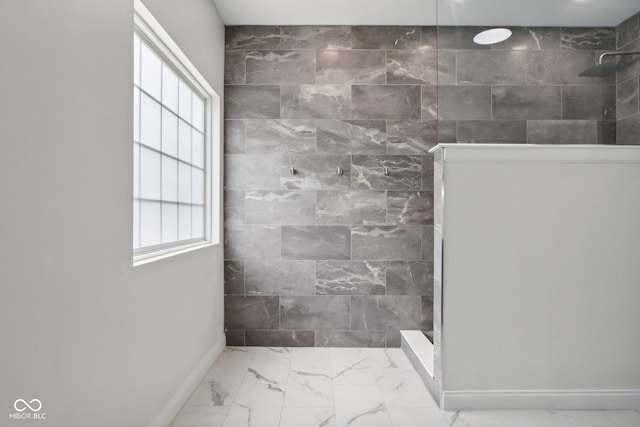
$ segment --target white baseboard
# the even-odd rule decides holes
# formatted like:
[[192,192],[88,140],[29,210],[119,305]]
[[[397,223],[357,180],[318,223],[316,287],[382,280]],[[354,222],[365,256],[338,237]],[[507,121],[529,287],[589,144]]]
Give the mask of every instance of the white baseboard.
[[174,395],[164,407],[150,425],[150,427],[168,427],[198,385],[213,363],[225,348],[226,344],[226,338],[223,334],[209,351],[205,355],[196,366],[179,388]]
[[442,410],[477,410],[500,409],[536,409],[579,410],[613,410],[640,409],[640,390],[554,390],[550,391],[442,391]]

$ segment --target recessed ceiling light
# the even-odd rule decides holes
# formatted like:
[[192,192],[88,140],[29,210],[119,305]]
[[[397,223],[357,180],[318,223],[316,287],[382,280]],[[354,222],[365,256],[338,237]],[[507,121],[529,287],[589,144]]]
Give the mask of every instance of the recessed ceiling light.
[[512,31],[508,29],[504,28],[496,28],[492,29],[486,30],[474,35],[473,42],[480,45],[489,45],[498,43],[508,39],[512,35]]

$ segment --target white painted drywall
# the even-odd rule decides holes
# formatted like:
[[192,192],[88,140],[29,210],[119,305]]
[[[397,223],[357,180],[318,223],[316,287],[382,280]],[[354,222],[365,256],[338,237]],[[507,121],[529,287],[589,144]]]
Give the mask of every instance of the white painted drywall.
[[[223,304],[222,249],[220,245],[132,268],[132,68],[133,0],[11,0],[0,2],[0,366],[0,425],[13,425],[7,418],[15,399],[41,399],[47,421],[18,423],[23,426],[148,426],[204,356],[223,335]],[[183,0],[176,2],[145,0],[146,5],[222,97],[224,29],[211,0]]]
[[501,163],[486,159],[476,163],[445,163],[445,177],[443,349],[443,390],[640,390],[640,261],[640,163],[563,163],[529,162]]

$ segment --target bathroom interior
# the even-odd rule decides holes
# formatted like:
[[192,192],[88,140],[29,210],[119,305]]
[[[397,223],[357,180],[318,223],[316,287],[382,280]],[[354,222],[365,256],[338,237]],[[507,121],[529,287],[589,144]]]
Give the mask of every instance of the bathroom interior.
[[[463,0],[350,1],[142,0],[134,3],[163,27],[220,98],[219,125],[213,127],[211,229],[219,235],[202,248],[131,265],[132,227],[131,78],[134,2],[117,0],[108,5],[74,0],[54,8],[31,0],[0,6],[5,51],[37,83],[27,88],[7,88],[6,126],[0,139],[31,142],[9,146],[9,158],[27,159],[40,152],[35,164],[2,162],[1,182],[20,182],[20,191],[7,192],[9,205],[29,208],[26,216],[0,209],[7,221],[3,269],[9,302],[1,335],[16,344],[5,353],[3,403],[12,408],[17,397],[38,397],[47,411],[47,420],[10,420],[10,425],[95,426],[469,426],[640,426],[640,281],[640,6],[636,0],[574,0],[523,2]],[[323,395],[306,376],[327,376],[331,398]],[[493,29],[508,29],[501,40],[481,40],[476,36]],[[358,370],[353,383],[337,381],[336,369]],[[53,89],[56,102],[24,103]],[[24,71],[0,67],[10,81],[24,78]],[[27,114],[48,117],[41,126],[28,127]],[[43,76],[38,70],[55,60],[60,69]],[[9,326],[26,325],[34,332],[27,338]],[[82,123],[69,132],[69,117]],[[106,100],[96,106],[91,94]]]

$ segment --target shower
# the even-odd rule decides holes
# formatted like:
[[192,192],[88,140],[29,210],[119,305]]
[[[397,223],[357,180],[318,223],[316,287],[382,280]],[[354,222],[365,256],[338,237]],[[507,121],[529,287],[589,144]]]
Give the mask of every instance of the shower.
[[605,77],[610,75],[622,69],[623,65],[620,63],[611,63],[607,64],[603,63],[603,59],[607,56],[615,56],[638,55],[640,54],[640,51],[635,51],[633,52],[606,52],[599,56],[598,64],[580,73],[579,76],[588,77]]

